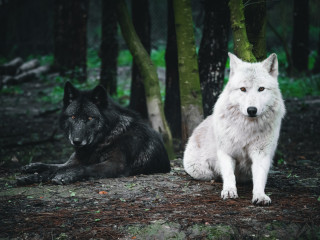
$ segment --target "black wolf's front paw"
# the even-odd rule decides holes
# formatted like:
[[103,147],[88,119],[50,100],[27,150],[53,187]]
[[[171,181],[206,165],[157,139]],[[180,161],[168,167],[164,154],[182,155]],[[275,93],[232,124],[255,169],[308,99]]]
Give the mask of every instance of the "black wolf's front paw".
[[72,183],[82,179],[85,175],[85,168],[83,167],[73,167],[75,168],[66,169],[58,171],[58,172],[51,180],[53,183],[61,185]]
[[36,163],[32,163],[28,165],[22,167],[21,170],[22,172],[29,173],[38,173],[43,172],[49,169],[49,166],[48,165],[43,163],[38,162]]
[[17,179],[17,184],[18,186],[29,185],[31,184],[45,182],[52,177],[52,174],[49,172],[44,172],[40,174],[36,173],[25,177],[22,177]]
[[75,182],[78,180],[78,177],[76,176],[64,174],[59,174],[57,175],[53,178],[50,180],[54,183],[59,185],[63,185]]

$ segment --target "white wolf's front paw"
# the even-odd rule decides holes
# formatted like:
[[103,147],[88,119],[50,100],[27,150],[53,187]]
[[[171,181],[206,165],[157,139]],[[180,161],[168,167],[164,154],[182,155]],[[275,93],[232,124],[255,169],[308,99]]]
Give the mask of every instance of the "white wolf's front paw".
[[231,188],[224,188],[221,192],[221,198],[225,200],[225,199],[232,198],[238,198],[237,189],[235,188],[229,187]]
[[271,199],[266,194],[262,193],[257,193],[259,194],[254,194],[252,199],[252,203],[256,205],[270,205],[271,203]]

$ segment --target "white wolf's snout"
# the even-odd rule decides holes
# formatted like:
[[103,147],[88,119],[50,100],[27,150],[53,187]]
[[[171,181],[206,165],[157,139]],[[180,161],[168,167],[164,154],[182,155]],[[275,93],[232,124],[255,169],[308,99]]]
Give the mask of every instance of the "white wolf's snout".
[[257,115],[257,110],[259,109],[255,108],[257,107],[251,106],[247,108],[247,112],[250,118],[251,117],[256,117]]

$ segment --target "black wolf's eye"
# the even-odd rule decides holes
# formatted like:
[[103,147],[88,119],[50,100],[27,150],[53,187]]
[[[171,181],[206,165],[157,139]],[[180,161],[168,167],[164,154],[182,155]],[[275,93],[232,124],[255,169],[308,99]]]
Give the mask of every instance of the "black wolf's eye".
[[259,87],[258,91],[261,92],[265,90],[265,88],[263,87]]
[[73,119],[77,118],[73,115],[70,117]]
[[242,92],[246,92],[246,88],[245,87],[241,87],[240,89]]
[[94,118],[92,117],[88,117],[88,121],[89,119],[90,121]]

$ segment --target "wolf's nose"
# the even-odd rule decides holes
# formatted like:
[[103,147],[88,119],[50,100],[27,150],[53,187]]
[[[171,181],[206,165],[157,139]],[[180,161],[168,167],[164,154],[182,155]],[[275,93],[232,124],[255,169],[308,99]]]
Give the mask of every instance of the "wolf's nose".
[[77,138],[73,139],[72,143],[73,141],[73,145],[77,146],[81,146],[82,144],[82,140],[81,142],[80,138]]
[[255,117],[257,112],[257,108],[255,107],[248,107],[247,110],[248,115],[251,117]]

